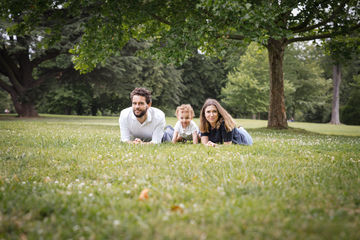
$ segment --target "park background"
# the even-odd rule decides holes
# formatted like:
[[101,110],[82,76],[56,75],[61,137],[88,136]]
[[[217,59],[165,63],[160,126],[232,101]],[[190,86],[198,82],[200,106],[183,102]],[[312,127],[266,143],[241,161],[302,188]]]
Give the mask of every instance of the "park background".
[[[158,61],[136,56],[136,50],[140,48],[145,44],[131,39],[122,50],[122,56],[112,58],[102,67],[98,67],[92,73],[82,74],[74,69],[70,55],[60,55],[54,59],[45,63],[41,71],[49,75],[41,88],[35,89],[36,95],[35,102],[37,111],[41,113],[76,115],[110,116],[119,115],[121,109],[130,106],[129,93],[136,87],[142,86],[151,90],[153,94],[153,106],[162,109],[169,117],[174,115],[176,106],[185,103],[192,104],[197,117],[202,105],[207,98],[219,99],[226,109],[235,117],[242,118],[267,119],[267,111],[269,107],[269,75],[267,49],[253,42],[236,54],[229,50],[228,56],[221,60],[198,53],[179,67],[163,64]],[[325,50],[312,42],[311,44],[298,44],[290,47],[286,50],[284,64],[285,98],[287,118],[297,121],[325,123],[330,122],[331,118],[333,94],[333,64],[330,56],[326,55]],[[360,63],[360,54],[352,54],[346,62],[342,63],[342,82],[340,88],[340,105],[339,109],[340,121],[345,124],[356,125],[360,124],[359,113],[360,85],[359,81]],[[9,109],[12,113],[16,113],[10,96],[7,92],[1,90],[1,109]]]
[[[11,112],[0,116],[0,239],[360,239],[360,125],[360,118],[359,1],[302,1],[152,0],[62,1],[2,0],[0,4],[1,23],[0,70],[0,108]],[[129,145],[120,141],[118,118],[120,110],[130,105],[129,92],[140,85],[153,92],[153,105],[165,111],[167,124],[175,125],[174,110],[179,104],[190,103],[195,109],[197,124],[201,106],[207,97],[217,98],[234,117],[238,125],[244,126],[254,138],[253,146],[220,146],[213,148],[190,144]]]
[[47,1],[39,4],[24,0],[21,4],[11,0],[1,3],[1,15],[0,108],[9,110],[23,117],[36,117],[40,113],[113,116],[129,105],[129,93],[136,87],[142,86],[151,90],[153,94],[153,105],[163,110],[170,118],[179,104],[188,103],[193,106],[197,115],[205,99],[211,97],[219,100],[234,117],[269,120],[268,127],[287,128],[287,120],[341,124],[359,124],[360,58],[358,1],[345,1],[277,3],[259,3],[228,1],[191,1],[187,3],[159,1],[130,1],[99,3],[95,1],[86,3]]

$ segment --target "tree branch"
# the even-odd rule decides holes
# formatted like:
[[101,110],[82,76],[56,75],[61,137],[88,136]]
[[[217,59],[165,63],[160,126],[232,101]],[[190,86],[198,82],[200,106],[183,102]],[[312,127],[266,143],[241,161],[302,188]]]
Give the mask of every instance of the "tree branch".
[[[306,24],[307,25],[301,24],[299,26],[289,29],[291,30],[295,33],[306,32],[314,29],[318,27],[323,26],[328,23],[332,21],[337,15],[340,11],[342,11],[345,5],[345,3],[341,3],[343,4],[341,5],[333,11],[333,14],[326,19],[323,20],[323,21],[313,25],[306,27],[309,22],[309,19]],[[313,15],[309,14],[310,18],[312,18],[312,16]]]
[[[310,14],[307,14],[307,16],[305,20],[299,25],[295,27],[291,28],[289,28],[289,30],[296,31],[305,27],[308,25],[313,17],[313,10],[312,10]],[[309,12],[311,7],[309,6],[311,4],[309,4],[307,6],[306,4],[306,9],[305,9],[301,12]],[[325,0],[321,2],[317,5],[321,5],[323,3],[327,1],[328,0]],[[314,7],[312,8],[316,10],[314,11],[318,11],[317,10],[316,6],[315,9]],[[301,14],[300,12],[299,15]]]
[[[3,76],[7,76],[5,70],[4,72],[2,68],[0,68],[0,74],[5,75]],[[1,66],[1,65],[0,64],[0,66]]]
[[18,80],[16,76],[15,71],[11,68],[7,62],[7,60],[5,56],[3,51],[0,51],[0,65],[7,73],[8,74],[4,74],[9,78],[10,81],[13,85],[15,89],[16,90],[20,92],[24,91],[24,89],[23,87]]
[[81,8],[81,12],[75,16],[73,14],[74,6],[67,8],[53,9],[49,9],[44,12],[43,13],[38,20],[38,26],[41,27],[52,27],[58,24],[59,24],[59,22],[55,20],[52,19],[53,16],[62,16],[61,19],[64,20],[63,25],[68,25],[76,22],[83,18],[87,18],[91,15],[91,11],[97,11],[101,6],[101,1],[99,1],[94,4]]
[[333,32],[322,34],[316,34],[308,36],[300,37],[296,37],[288,40],[288,42],[289,44],[295,42],[303,41],[307,41],[311,40],[328,38],[336,36],[343,34],[347,32],[351,32],[355,30],[360,28],[360,24],[356,25],[354,25],[354,26],[348,29],[346,30],[348,31],[342,30],[344,31]]
[[313,35],[309,36],[299,37],[293,38],[288,40],[288,44],[295,42],[304,41],[308,41],[318,39],[330,38],[331,37],[335,34],[331,33],[326,33],[328,34]]
[[41,63],[47,60],[57,57],[61,52],[61,50],[55,49],[49,49],[51,50],[46,50],[44,54],[38,57],[31,61],[31,62],[35,68],[36,67]]
[[9,93],[13,92],[14,91],[10,85],[9,85],[1,79],[0,80],[0,87]]
[[[5,62],[7,65],[7,67],[5,65],[3,68],[3,73],[8,66],[9,67],[15,75],[17,77],[19,77],[19,70],[20,70],[17,66],[13,60],[9,55],[7,51],[5,46],[3,44],[3,46],[0,50],[0,57],[3,57]],[[3,74],[6,75],[8,74]]]
[[155,20],[159,20],[158,21],[168,25],[171,25],[171,23],[165,19],[159,16],[152,14],[151,13],[151,18],[152,16]]
[[232,34],[228,34],[224,36],[227,38],[233,40],[242,40],[246,37],[240,35]]

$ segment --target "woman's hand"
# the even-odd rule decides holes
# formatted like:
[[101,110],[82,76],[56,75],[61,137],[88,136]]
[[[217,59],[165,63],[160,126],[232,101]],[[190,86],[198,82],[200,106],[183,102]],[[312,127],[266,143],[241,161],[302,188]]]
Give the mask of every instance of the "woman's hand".
[[205,145],[206,146],[210,146],[214,147],[218,144],[216,144],[210,141],[209,140],[208,136],[201,136],[201,143]]
[[213,147],[217,146],[217,144],[210,141],[209,140],[206,144],[206,146],[210,146]]

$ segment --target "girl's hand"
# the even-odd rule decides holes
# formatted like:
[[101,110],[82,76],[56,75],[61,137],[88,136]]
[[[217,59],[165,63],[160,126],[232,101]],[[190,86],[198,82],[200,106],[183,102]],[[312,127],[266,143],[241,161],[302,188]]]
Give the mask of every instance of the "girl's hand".
[[176,142],[182,142],[183,140],[184,139],[180,136],[178,136],[176,140],[178,141]]
[[209,141],[205,144],[208,146],[214,147],[218,145],[217,144],[210,141]]

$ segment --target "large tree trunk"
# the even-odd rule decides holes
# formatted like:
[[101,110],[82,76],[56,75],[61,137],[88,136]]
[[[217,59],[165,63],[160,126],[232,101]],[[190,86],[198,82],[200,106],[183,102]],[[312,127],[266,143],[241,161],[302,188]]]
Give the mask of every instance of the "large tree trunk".
[[[20,68],[17,72],[13,71],[13,74],[10,74],[9,81],[14,84],[12,86],[6,85],[5,90],[9,92],[16,111],[19,117],[38,117],[38,113],[36,109],[35,103],[36,95],[30,91],[32,91],[32,87],[36,86],[34,83],[35,81],[32,75],[32,70],[30,67],[28,71],[24,71],[26,70],[25,66],[30,64],[23,64],[21,70]],[[7,70],[10,71],[12,70]]]
[[20,104],[14,105],[19,117],[37,117],[39,116],[35,106],[33,103],[22,103],[24,104]]
[[24,102],[20,101],[21,97],[16,94],[12,91],[12,93],[10,94],[16,111],[19,117],[37,117],[39,116],[34,103],[31,101]]
[[11,38],[13,46],[20,46],[12,49],[5,45],[0,46],[0,74],[1,74],[8,78],[9,82],[3,81],[0,77],[0,87],[10,94],[16,111],[19,117],[38,117],[38,114],[36,110],[35,103],[38,96],[33,91],[39,87],[46,78],[36,79],[34,78],[33,73],[34,68],[45,61],[57,57],[60,53],[60,49],[51,49],[47,50],[41,55],[34,59],[30,59],[30,44],[31,40],[28,36],[22,37],[18,36],[16,41],[12,38]]
[[341,68],[339,62],[338,64],[334,64],[333,69],[333,92],[332,111],[330,124],[340,124],[339,111],[339,100],[340,96],[339,95],[341,80]]
[[270,38],[267,46],[269,58],[270,72],[270,100],[268,120],[268,128],[286,128],[288,127],[286,115],[284,95],[283,65],[283,61],[286,44],[286,40],[277,40]]

